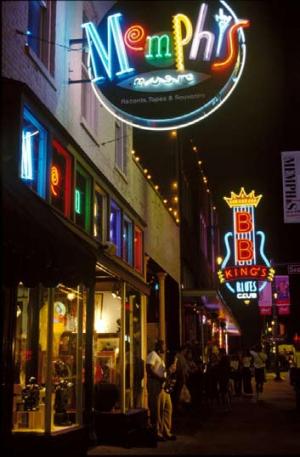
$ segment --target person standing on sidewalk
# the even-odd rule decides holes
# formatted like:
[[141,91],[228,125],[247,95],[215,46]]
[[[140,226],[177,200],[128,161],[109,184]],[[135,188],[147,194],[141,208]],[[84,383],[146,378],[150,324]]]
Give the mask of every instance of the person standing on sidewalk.
[[164,344],[163,340],[159,340],[155,343],[154,350],[148,354],[146,362],[147,380],[148,400],[148,404],[150,412],[150,422],[154,432],[157,434],[157,439],[161,439],[164,437],[159,437],[158,432],[158,408],[159,396],[164,382],[166,377],[166,370],[164,361],[162,357],[165,351]]
[[259,393],[263,393],[263,385],[265,381],[265,372],[267,357],[266,353],[262,351],[262,347],[259,343],[254,349],[250,350],[250,353],[253,357],[253,361],[255,370],[254,377],[255,375],[256,389],[256,398],[258,401]]
[[252,357],[248,348],[243,351],[242,360],[242,372],[243,390],[243,394],[247,396],[252,396],[253,392],[251,380],[252,375],[251,374],[251,369]]

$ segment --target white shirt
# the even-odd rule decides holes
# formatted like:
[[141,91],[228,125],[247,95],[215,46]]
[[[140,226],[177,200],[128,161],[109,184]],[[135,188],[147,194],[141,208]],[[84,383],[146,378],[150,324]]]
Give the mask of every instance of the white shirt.
[[146,361],[146,363],[152,366],[154,373],[160,377],[166,377],[166,369],[164,361],[157,353],[156,351],[153,351],[148,354]]
[[254,367],[259,369],[260,368],[265,368],[265,363],[267,359],[267,355],[265,353],[261,352],[256,352],[252,350],[250,352],[253,357]]

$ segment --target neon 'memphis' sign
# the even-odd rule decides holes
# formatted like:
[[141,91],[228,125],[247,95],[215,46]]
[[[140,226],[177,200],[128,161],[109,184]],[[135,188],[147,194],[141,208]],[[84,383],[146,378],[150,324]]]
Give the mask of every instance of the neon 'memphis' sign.
[[[209,115],[225,102],[235,87],[243,71],[246,54],[244,28],[249,27],[249,21],[238,17],[224,0],[212,0],[208,3],[183,2],[178,13],[178,2],[144,2],[141,6],[136,2],[117,2],[104,17],[97,26],[91,22],[83,23],[89,50],[89,72],[94,90],[102,104],[114,115],[123,121],[140,128],[162,130],[182,127],[192,124]],[[179,90],[182,97],[174,97]],[[153,94],[159,95],[155,101]]]
[[[226,249],[226,255],[218,273],[219,278],[221,283],[225,283],[228,289],[235,294],[238,299],[248,300],[257,298],[258,292],[263,289],[268,281],[272,281],[275,273],[264,253],[265,236],[262,231],[256,231],[255,224],[255,209],[258,205],[263,195],[256,196],[254,191],[247,194],[242,187],[239,194],[231,193],[231,197],[224,197],[225,201],[232,210],[233,214],[233,232],[228,232],[224,238]],[[231,265],[228,264],[231,259]],[[259,263],[256,262],[259,258]]]

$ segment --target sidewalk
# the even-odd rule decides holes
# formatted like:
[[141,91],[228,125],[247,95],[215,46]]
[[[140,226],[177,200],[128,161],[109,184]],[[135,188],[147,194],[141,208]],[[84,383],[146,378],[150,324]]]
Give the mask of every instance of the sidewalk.
[[258,402],[249,397],[233,398],[232,403],[232,411],[225,413],[216,408],[212,411],[203,411],[201,415],[185,414],[181,417],[177,417],[174,422],[174,427],[177,437],[176,441],[159,442],[157,448],[134,448],[126,449],[121,447],[107,446],[96,446],[87,453],[91,456],[118,455],[246,455],[300,455],[300,414],[295,411],[295,396],[293,388],[289,384],[287,374],[283,373],[284,382],[274,382],[274,374],[268,374],[263,394]]

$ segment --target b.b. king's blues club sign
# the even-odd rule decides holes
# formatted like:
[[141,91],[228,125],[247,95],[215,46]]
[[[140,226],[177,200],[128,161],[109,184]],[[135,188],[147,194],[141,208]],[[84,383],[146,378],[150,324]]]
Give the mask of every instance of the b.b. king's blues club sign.
[[164,1],[159,2],[147,1],[117,1],[101,20],[98,25],[91,22],[82,24],[89,49],[89,75],[96,95],[109,112],[121,120],[136,127],[153,130],[165,130],[184,127],[205,118],[219,108],[228,98],[236,86],[243,72],[246,56],[244,28],[249,27],[249,21],[238,17],[234,11],[225,1],[210,0],[209,2],[185,1],[178,2]]
[[242,186],[239,195],[232,192],[230,197],[224,197],[225,201],[232,210],[233,218],[233,231],[226,234],[224,239],[226,250],[226,254],[218,274],[221,284],[225,284],[228,289],[239,299],[247,301],[258,298],[258,294],[264,289],[268,282],[273,280],[275,272],[266,256],[264,251],[265,245],[265,236],[264,232],[256,230],[255,223],[255,210],[263,195],[255,195],[255,191],[251,191],[248,195]]

